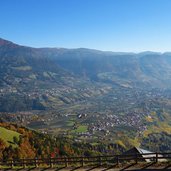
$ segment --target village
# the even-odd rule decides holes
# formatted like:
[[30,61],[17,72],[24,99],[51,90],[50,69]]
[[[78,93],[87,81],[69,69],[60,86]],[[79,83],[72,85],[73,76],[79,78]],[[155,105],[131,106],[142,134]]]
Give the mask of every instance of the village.
[[[81,96],[82,100],[77,101],[75,97],[73,99],[74,91],[79,91],[65,87],[56,89],[54,88],[46,90],[38,89],[32,92],[24,92],[24,94],[32,98],[48,99],[54,97],[62,95],[64,97],[61,104],[58,101],[58,108],[51,110],[44,110],[20,111],[9,114],[0,113],[2,120],[19,123],[30,128],[36,129],[44,133],[49,133],[54,135],[69,136],[76,137],[76,140],[79,141],[83,139],[89,141],[96,139],[94,138],[103,139],[109,139],[119,133],[127,134],[131,134],[135,137],[141,136],[146,129],[147,131],[147,124],[146,119],[152,120],[151,113],[160,110],[164,107],[167,111],[167,104],[171,99],[171,92],[168,90],[153,89],[149,90],[136,89],[136,91],[132,89],[119,87],[112,89],[109,87],[102,89],[103,95],[95,96],[93,98],[91,93],[98,94],[99,90],[95,92],[92,88],[79,89],[84,92]],[[11,89],[0,89],[0,95],[13,91],[15,91]],[[91,100],[89,100],[89,96],[91,96]],[[23,92],[16,92],[19,93]]]

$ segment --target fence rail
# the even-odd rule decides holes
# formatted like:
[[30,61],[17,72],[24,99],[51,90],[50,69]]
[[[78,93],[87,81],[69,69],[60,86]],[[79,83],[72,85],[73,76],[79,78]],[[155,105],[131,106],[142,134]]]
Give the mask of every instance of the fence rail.
[[119,163],[134,162],[138,163],[141,162],[151,162],[171,162],[171,153],[147,153],[146,154],[142,154],[122,155],[117,155],[103,156],[83,157],[63,157],[53,158],[37,159],[39,158],[31,159],[20,159],[8,160],[0,161],[0,166],[8,167],[12,168],[17,166],[25,168],[28,167],[52,167],[50,168],[61,166],[66,167],[76,165],[82,166],[81,167],[89,165],[105,165],[103,164],[110,165],[119,165]]

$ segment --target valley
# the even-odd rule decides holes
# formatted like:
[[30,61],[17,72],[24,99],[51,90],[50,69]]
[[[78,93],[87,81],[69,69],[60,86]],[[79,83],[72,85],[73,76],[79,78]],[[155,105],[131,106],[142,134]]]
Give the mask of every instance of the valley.
[[[170,87],[171,83],[171,53],[165,53],[146,52],[137,54],[135,53],[122,53],[106,52],[82,48],[78,49],[50,48],[34,48],[21,46],[5,40],[0,39],[0,116],[1,122],[12,122],[38,131],[44,134],[50,134],[55,137],[59,137],[69,139],[73,142],[78,143],[86,143],[90,144],[95,148],[102,144],[107,146],[112,143],[118,153],[133,146],[142,147],[146,148],[150,150],[166,152],[170,150],[171,136],[171,91]],[[159,142],[165,139],[165,146]]]
[[[24,111],[8,114],[1,113],[2,118],[8,115],[7,121],[18,123],[30,128],[38,130],[43,133],[69,138],[77,142],[84,142],[92,144],[99,144],[99,142],[119,144],[123,146],[123,148],[134,146],[141,146],[141,145],[145,139],[154,134],[165,134],[170,137],[171,126],[170,121],[171,117],[170,113],[171,91],[169,90],[154,89],[150,90],[136,89],[138,90],[120,87],[119,89],[115,87],[103,96],[93,97],[91,99],[72,103],[73,104],[68,104],[62,105],[54,110],[28,111]],[[154,150],[159,150],[158,144],[153,144]],[[167,146],[166,151],[170,151],[170,146]]]

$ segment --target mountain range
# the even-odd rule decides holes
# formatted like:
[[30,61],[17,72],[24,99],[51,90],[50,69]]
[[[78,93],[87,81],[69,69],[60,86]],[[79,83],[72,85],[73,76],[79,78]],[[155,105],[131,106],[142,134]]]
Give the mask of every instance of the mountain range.
[[102,95],[106,92],[108,92],[111,87],[116,86],[131,88],[138,87],[143,88],[147,88],[151,87],[156,88],[170,88],[171,82],[171,53],[144,52],[140,53],[124,53],[108,52],[83,48],[74,49],[58,48],[35,48],[23,46],[14,43],[0,38],[0,88],[1,92],[0,103],[1,111],[35,110],[39,110],[50,109],[63,104],[70,104],[74,102],[85,100],[92,97]]

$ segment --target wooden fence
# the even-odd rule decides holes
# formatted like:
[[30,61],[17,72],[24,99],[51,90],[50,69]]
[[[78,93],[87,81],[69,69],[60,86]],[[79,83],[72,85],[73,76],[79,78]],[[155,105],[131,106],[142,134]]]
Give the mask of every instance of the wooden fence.
[[121,163],[135,162],[136,163],[145,162],[147,159],[152,162],[171,162],[171,153],[147,153],[147,154],[140,155],[142,154],[126,155],[116,155],[104,156],[84,157],[64,157],[56,158],[36,159],[38,158],[32,159],[20,159],[8,160],[0,161],[0,166],[3,167],[11,167],[9,168],[18,167],[24,167],[22,168],[31,167],[52,167],[50,168],[56,167],[63,166],[61,167],[76,166],[80,166],[80,167],[92,165],[100,165],[98,166],[105,165],[118,165]]

